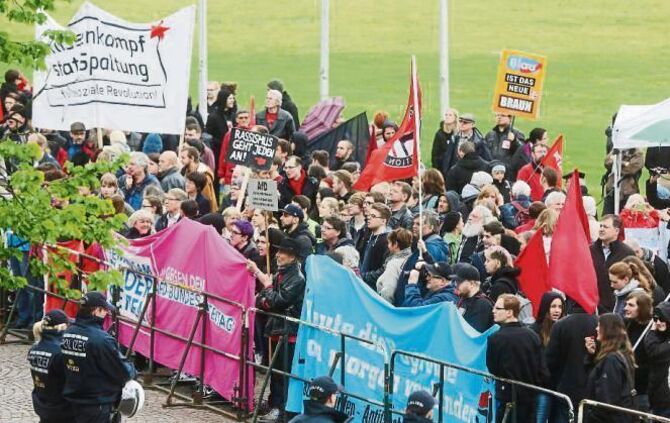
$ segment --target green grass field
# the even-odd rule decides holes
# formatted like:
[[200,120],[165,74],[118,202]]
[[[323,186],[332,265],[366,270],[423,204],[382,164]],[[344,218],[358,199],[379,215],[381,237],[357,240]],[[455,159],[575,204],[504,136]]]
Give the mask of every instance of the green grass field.
[[[517,120],[516,126],[527,133],[535,126],[548,128],[551,139],[561,131],[566,137],[565,170],[576,166],[587,172],[590,191],[599,195],[598,181],[603,169],[604,129],[620,104],[650,104],[668,97],[667,70],[670,66],[670,57],[667,53],[667,18],[670,12],[668,0],[641,0],[633,3],[614,0],[540,0],[450,0],[449,21],[451,85],[451,104],[461,112],[474,112],[483,133],[493,125],[491,105],[499,52],[504,47],[546,55],[548,59],[547,76],[539,121]],[[381,108],[400,120],[407,96],[410,55],[416,54],[424,98],[422,152],[428,153],[439,121],[438,60],[438,0],[333,0],[331,4],[331,94],[346,97],[345,115],[352,116],[365,109],[369,116]],[[318,100],[319,36],[320,0],[256,0],[252,2],[209,1],[209,79],[239,82],[239,102],[245,106],[251,94],[262,100],[267,80],[276,77],[282,79],[303,115]],[[134,21],[153,21],[191,3],[181,0],[119,0],[97,4],[117,15]],[[57,3],[56,19],[64,24],[82,2]],[[3,24],[4,29],[29,38],[33,29]],[[196,45],[191,76],[191,94],[196,94]]]

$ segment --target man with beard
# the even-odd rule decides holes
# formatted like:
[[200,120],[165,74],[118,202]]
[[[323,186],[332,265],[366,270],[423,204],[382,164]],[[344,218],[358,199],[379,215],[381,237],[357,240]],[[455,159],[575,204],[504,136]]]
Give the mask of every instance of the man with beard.
[[159,169],[158,177],[160,181],[163,191],[167,193],[170,190],[174,188],[185,189],[185,181],[179,170],[178,163],[178,155],[173,151],[169,150],[162,153],[159,157],[159,161],[158,165]]
[[353,179],[351,173],[345,170],[339,170],[334,172],[331,176],[332,180],[332,188],[337,200],[347,203],[352,195],[353,194],[351,190],[353,182]]
[[335,155],[335,160],[331,168],[332,171],[340,170],[345,163],[351,162],[355,161],[352,158],[354,149],[353,145],[350,141],[346,140],[342,140],[338,142]]
[[481,292],[480,285],[480,272],[472,265],[465,263],[457,263],[453,268],[454,273],[451,277],[456,286],[456,292],[460,299],[457,304],[458,309],[466,322],[475,329],[480,332],[484,332],[493,325],[492,306],[493,302]]
[[311,254],[316,244],[316,240],[309,230],[307,224],[303,221],[305,216],[302,210],[298,205],[292,204],[288,204],[282,211],[280,218],[280,224],[286,236],[299,242],[300,248],[298,252],[300,260],[304,261],[309,254]]
[[407,206],[407,203],[411,197],[412,193],[412,189],[410,185],[404,182],[396,181],[391,185],[389,195],[389,201],[392,214],[387,225],[392,229],[396,229],[400,227],[411,229],[413,220],[412,215]]
[[531,157],[532,161],[521,168],[517,175],[517,180],[526,182],[531,188],[531,201],[540,201],[542,198],[545,190],[541,183],[543,167],[542,162],[547,153],[547,147],[545,144],[537,143],[532,147]]
[[483,250],[482,236],[483,234],[483,226],[495,219],[490,210],[483,206],[476,206],[469,215],[466,223],[463,228],[462,233],[463,236],[459,247],[458,260],[460,262],[467,262],[473,253]]

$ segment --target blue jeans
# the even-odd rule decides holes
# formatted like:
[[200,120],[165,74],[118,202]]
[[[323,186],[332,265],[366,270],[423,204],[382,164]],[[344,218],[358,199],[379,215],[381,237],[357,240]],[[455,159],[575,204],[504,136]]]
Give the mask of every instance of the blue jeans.
[[549,395],[544,393],[538,393],[537,397],[536,410],[536,423],[546,423],[549,419],[553,402],[553,398]]

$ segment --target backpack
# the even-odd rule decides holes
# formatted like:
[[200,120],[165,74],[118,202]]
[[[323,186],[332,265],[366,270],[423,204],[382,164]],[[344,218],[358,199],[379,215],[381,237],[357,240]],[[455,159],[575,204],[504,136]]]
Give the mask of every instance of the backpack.
[[531,220],[530,214],[528,209],[523,207],[520,203],[516,201],[512,201],[510,204],[514,207],[516,211],[515,216],[515,220],[517,227],[525,224]]

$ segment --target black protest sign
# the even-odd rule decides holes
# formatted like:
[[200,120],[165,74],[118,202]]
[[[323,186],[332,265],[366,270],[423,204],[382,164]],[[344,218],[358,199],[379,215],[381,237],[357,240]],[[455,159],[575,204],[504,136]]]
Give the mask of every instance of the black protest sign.
[[252,168],[256,170],[269,170],[272,164],[278,144],[278,138],[269,134],[263,134],[249,131],[238,128],[233,128],[231,134],[226,159],[227,162]]

